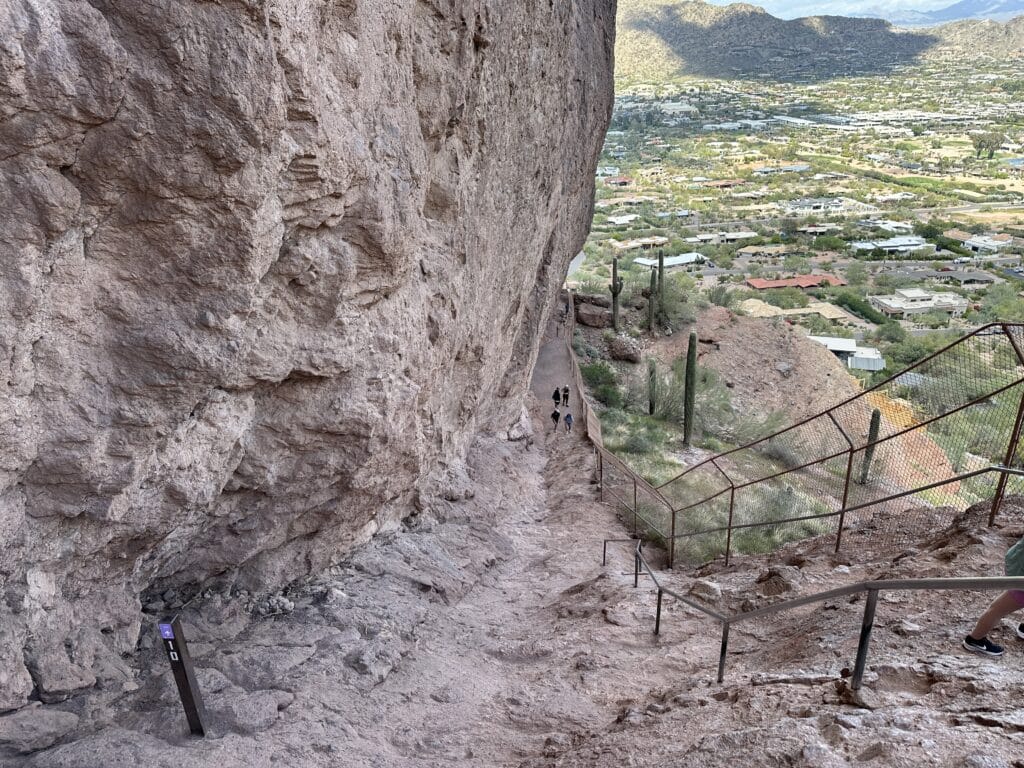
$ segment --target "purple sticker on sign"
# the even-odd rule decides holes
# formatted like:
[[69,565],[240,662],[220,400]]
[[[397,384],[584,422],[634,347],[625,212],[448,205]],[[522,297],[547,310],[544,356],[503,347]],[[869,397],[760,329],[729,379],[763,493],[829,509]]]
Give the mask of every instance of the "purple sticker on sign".
[[163,639],[174,639],[174,632],[171,624],[160,623],[159,626],[160,634]]

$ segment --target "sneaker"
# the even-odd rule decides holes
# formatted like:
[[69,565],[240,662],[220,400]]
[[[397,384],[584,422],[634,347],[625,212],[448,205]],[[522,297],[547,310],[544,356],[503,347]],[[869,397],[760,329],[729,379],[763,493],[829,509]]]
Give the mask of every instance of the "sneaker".
[[972,652],[994,657],[999,657],[1003,655],[1004,651],[1003,647],[990,641],[987,637],[977,640],[968,635],[964,639],[962,644],[964,648]]
[[1016,628],[1016,633],[1019,638],[1024,639],[1024,623],[1019,623]]

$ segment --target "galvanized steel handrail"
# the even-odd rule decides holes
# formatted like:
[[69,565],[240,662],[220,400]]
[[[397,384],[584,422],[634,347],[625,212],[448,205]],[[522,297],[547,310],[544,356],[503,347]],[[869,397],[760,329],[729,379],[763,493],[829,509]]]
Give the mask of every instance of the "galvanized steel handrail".
[[[717,682],[722,684],[724,677],[730,625],[809,605],[864,592],[868,593],[858,646],[857,656],[850,689],[859,690],[865,669],[878,595],[880,591],[1003,590],[1024,590],[1024,577],[962,577],[907,579],[883,579],[858,582],[818,593],[794,598],[756,609],[728,616],[681,595],[673,589],[663,586],[643,554],[643,540],[637,540],[634,553],[634,587],[638,587],[641,568],[648,572],[657,590],[657,603],[654,634],[660,635],[663,595],[668,594],[690,607],[722,624],[722,636],[717,677]],[[627,539],[607,539],[604,544],[603,566],[607,561],[607,543],[632,541]]]

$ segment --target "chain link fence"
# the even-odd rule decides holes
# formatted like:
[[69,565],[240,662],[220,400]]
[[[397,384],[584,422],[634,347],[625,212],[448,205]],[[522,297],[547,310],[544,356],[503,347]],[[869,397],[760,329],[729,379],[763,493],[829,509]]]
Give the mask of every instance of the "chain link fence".
[[870,537],[872,548],[905,548],[975,503],[992,498],[991,515],[996,515],[1003,494],[1024,492],[1024,480],[999,469],[1024,467],[1020,444],[1024,406],[1024,324],[995,324],[983,327],[921,361],[905,371],[816,416],[695,465],[657,489],[671,507],[670,536],[673,558],[692,565],[735,552],[770,552],[787,542],[833,532],[838,552],[845,536],[855,533],[861,545]]

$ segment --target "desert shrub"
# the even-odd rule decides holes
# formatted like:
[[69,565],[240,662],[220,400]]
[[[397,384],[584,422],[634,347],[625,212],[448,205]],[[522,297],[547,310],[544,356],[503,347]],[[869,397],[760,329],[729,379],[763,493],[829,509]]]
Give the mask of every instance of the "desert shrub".
[[615,371],[611,366],[604,362],[600,361],[580,366],[581,374],[587,386],[593,389],[606,385],[613,385],[617,384],[617,375]]
[[613,384],[602,384],[592,389],[595,398],[602,404],[611,408],[621,408],[624,403],[622,394],[618,386]]

